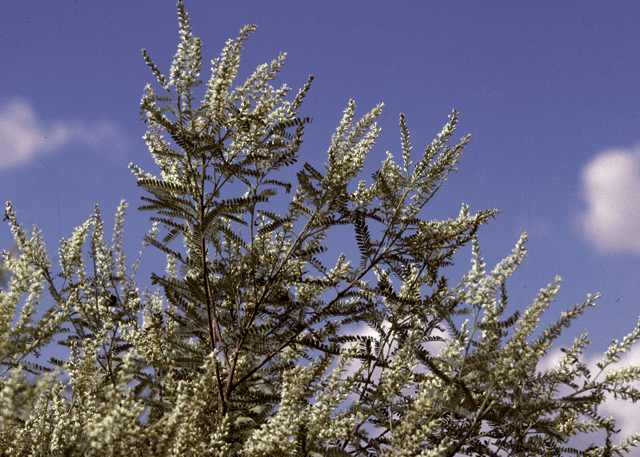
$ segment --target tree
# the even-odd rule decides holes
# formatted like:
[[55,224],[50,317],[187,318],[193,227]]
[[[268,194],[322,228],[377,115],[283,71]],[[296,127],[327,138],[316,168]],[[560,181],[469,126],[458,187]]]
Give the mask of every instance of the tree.
[[[288,102],[289,88],[270,86],[284,63],[284,55],[258,68],[243,84],[233,89],[242,47],[256,26],[245,26],[216,59],[201,103],[196,103],[202,59],[199,39],[193,37],[184,4],[178,1],[181,43],[167,79],[143,49],[143,54],[163,93],[147,85],[140,110],[149,128],[145,140],[160,170],[159,178],[130,165],[145,195],[140,210],[153,211],[153,225],[143,244],[167,253],[166,271],[152,274],[151,285],[140,292],[135,277],[139,259],[129,271],[122,241],[126,203],[120,203],[111,246],[106,241],[99,209],[60,246],[61,271],[55,275],[37,228],[29,238],[8,202],[5,213],[21,254],[15,260],[5,253],[5,263],[14,276],[0,296],[2,377],[0,439],[3,455],[207,455],[288,456],[621,455],[639,442],[639,433],[614,446],[615,420],[597,415],[607,393],[636,402],[640,393],[628,383],[640,379],[640,366],[609,369],[640,336],[640,326],[620,342],[614,341],[593,375],[579,359],[589,342],[587,334],[579,335],[554,370],[537,371],[537,365],[563,330],[599,298],[591,295],[534,339],[538,319],[559,291],[559,278],[541,291],[529,309],[507,316],[506,281],[526,255],[524,234],[508,257],[488,273],[479,250],[477,230],[499,211],[485,210],[472,215],[464,204],[455,220],[423,220],[422,211],[455,167],[470,137],[449,146],[459,116],[456,111],[415,164],[406,119],[400,115],[402,161],[398,165],[390,154],[370,181],[354,182],[377,138],[381,104],[358,120],[351,100],[332,139],[324,171],[305,163],[297,168],[295,186],[285,170],[297,163],[308,118],[297,116],[313,78]],[[352,226],[360,258],[353,264],[343,253],[331,263],[326,241],[338,226]],[[471,244],[473,268],[453,287],[442,272],[461,247]],[[71,349],[69,361],[50,359],[56,370],[26,361],[62,333],[68,337],[57,342]],[[570,437],[599,430],[606,432],[605,444],[581,450],[566,446]],[[33,317],[46,288],[54,304],[38,321]],[[367,324],[376,336],[350,334],[341,328],[349,324]],[[279,190],[292,195],[285,211],[278,211],[272,200]],[[38,375],[34,383],[26,379],[25,371]],[[68,384],[55,379],[68,374]]]
[[[6,287],[8,283],[10,276],[10,272],[5,265],[4,260],[0,261],[0,288]],[[17,249],[17,245],[14,244],[9,252],[9,257],[15,257]]]

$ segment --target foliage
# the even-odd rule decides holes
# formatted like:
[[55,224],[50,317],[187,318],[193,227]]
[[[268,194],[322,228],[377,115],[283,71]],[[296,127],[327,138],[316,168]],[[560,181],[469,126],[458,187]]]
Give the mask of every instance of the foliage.
[[[476,230],[499,212],[487,209],[472,215],[464,204],[456,218],[442,221],[422,219],[423,210],[456,166],[470,136],[450,146],[459,114],[455,112],[415,164],[406,119],[400,115],[402,161],[398,165],[390,153],[370,182],[355,182],[379,133],[375,120],[381,113],[381,104],[358,120],[351,100],[331,141],[324,171],[305,163],[297,169],[295,186],[286,168],[296,165],[308,119],[297,115],[313,78],[288,102],[289,88],[270,85],[284,64],[284,55],[260,67],[241,85],[234,88],[242,47],[256,26],[245,26],[216,59],[201,103],[195,103],[202,62],[200,40],[193,37],[182,1],[178,2],[181,42],[167,79],[143,49],[144,56],[163,92],[147,85],[140,110],[148,127],[145,141],[160,170],[160,178],[130,166],[145,194],[141,210],[152,211],[153,226],[143,242],[167,253],[167,268],[150,279],[159,288],[139,290],[135,277],[140,258],[129,268],[122,247],[126,203],[118,208],[112,244],[107,244],[99,209],[60,246],[60,272],[55,274],[39,231],[27,235],[9,202],[5,213],[21,254],[15,258],[4,252],[4,263],[14,276],[0,296],[2,383],[0,393],[0,451],[5,455],[208,455],[285,456],[621,455],[639,442],[639,433],[614,446],[615,420],[597,415],[607,393],[636,402],[640,393],[629,384],[640,378],[638,366],[607,370],[640,336],[640,326],[621,342],[614,341],[594,375],[579,359],[589,342],[586,333],[576,339],[555,368],[542,371],[537,367],[563,329],[595,302],[597,294],[563,314],[560,320],[535,337],[538,321],[559,290],[559,279],[541,290],[531,307],[507,317],[506,280],[526,256],[524,234],[509,257],[487,273],[479,248]],[[471,244],[473,269],[454,287],[442,273],[460,247]],[[26,361],[27,355],[36,355],[60,333],[71,354],[69,361],[50,359],[56,370]],[[343,233],[352,226],[359,255],[356,266],[343,253],[331,262],[327,240]],[[599,430],[606,432],[605,444],[580,450],[567,447],[571,437]],[[283,215],[274,210],[279,190],[291,195]],[[373,335],[362,335],[344,329],[356,324],[369,326]],[[38,320],[34,316],[44,297],[54,302]]]
[[[10,277],[10,273],[9,269],[5,265],[3,260],[0,264],[0,288],[3,288],[7,286]],[[17,245],[14,245],[9,252],[10,257],[15,257],[17,250]]]

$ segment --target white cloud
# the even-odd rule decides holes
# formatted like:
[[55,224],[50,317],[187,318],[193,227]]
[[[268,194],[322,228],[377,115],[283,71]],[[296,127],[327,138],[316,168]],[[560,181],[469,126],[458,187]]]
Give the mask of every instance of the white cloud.
[[640,146],[630,150],[611,150],[601,153],[585,166],[582,175],[583,194],[588,209],[580,216],[580,229],[589,241],[601,252],[621,252],[632,251],[640,254]]
[[56,152],[72,144],[78,144],[93,148],[107,144],[119,149],[124,145],[125,141],[114,124],[107,122],[95,123],[91,125],[72,121],[61,121],[47,125],[40,120],[31,105],[23,100],[18,99],[4,105],[0,109],[0,171],[25,165],[30,163],[44,155]]

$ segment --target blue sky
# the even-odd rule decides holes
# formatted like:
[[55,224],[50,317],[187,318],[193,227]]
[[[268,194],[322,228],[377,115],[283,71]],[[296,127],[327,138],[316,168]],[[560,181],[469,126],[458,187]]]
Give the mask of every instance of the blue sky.
[[[496,207],[504,212],[480,231],[481,247],[489,268],[508,254],[523,231],[529,233],[529,256],[508,285],[512,311],[530,305],[537,291],[559,274],[565,280],[559,297],[543,324],[558,318],[560,312],[585,299],[587,293],[601,292],[599,304],[566,332],[565,345],[587,328],[593,341],[589,354],[594,364],[613,338],[622,338],[634,328],[640,313],[640,36],[640,2],[386,1],[243,1],[225,2],[193,0],[187,2],[195,35],[203,40],[203,80],[208,80],[208,61],[218,56],[226,40],[237,36],[238,29],[249,22],[259,25],[243,52],[241,80],[258,65],[287,52],[287,64],[278,81],[298,90],[312,73],[316,77],[301,114],[315,119],[307,129],[300,160],[322,164],[332,134],[350,98],[354,99],[361,115],[384,101],[381,138],[368,160],[365,177],[384,159],[386,150],[399,157],[398,113],[406,113],[415,153],[419,154],[441,129],[453,108],[461,112],[456,139],[470,133],[474,135],[458,169],[424,216],[441,219],[456,216],[463,201],[474,211]],[[127,165],[132,161],[147,171],[156,170],[141,137],[146,130],[138,112],[143,87],[154,80],[140,53],[143,47],[166,74],[179,40],[174,0],[31,1],[7,0],[0,21],[0,198],[13,201],[20,222],[42,229],[50,254],[54,259],[60,241],[86,220],[98,202],[109,228],[119,200],[130,201],[125,248],[131,261],[136,255],[150,215],[135,211],[141,194]],[[469,268],[470,250],[464,250],[448,275],[455,281]],[[9,249],[13,240],[7,227],[0,229],[0,248]],[[639,408],[616,411],[627,416],[627,431]],[[640,362],[640,346],[626,360]]]

